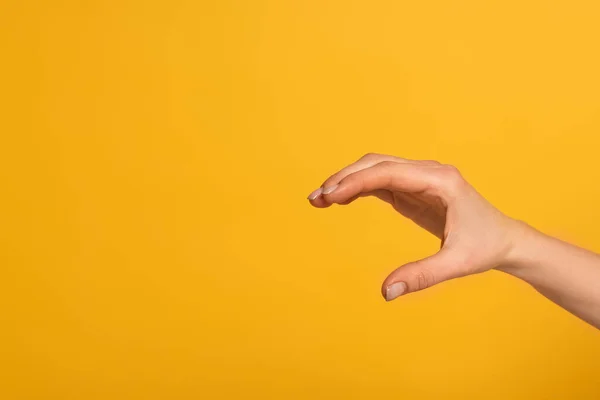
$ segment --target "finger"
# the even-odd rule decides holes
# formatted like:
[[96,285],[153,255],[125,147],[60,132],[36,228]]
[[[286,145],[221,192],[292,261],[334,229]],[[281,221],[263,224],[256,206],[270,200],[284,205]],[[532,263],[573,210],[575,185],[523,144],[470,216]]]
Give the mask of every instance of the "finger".
[[343,202],[339,203],[341,205],[348,205],[360,198],[367,197],[376,197],[383,201],[387,202],[393,205],[393,197],[392,193],[387,190],[381,189],[379,190],[375,190],[371,192],[367,192],[358,194]]
[[373,191],[358,194],[345,201],[338,203],[341,205],[348,205],[360,198],[373,196],[379,198],[379,199],[388,203],[396,208],[396,205],[402,205],[404,209],[409,211],[398,210],[400,213],[409,218],[415,214],[414,211],[422,208],[422,202],[416,199],[413,194],[400,192],[395,193],[396,199],[390,190],[382,189],[378,189]]
[[331,176],[320,186],[325,189],[338,183],[347,176],[353,173],[373,166],[379,163],[386,161],[401,163],[410,163],[423,165],[436,166],[442,165],[438,161],[432,160],[413,160],[389,155],[372,153],[368,153],[360,158],[358,161],[349,165]]
[[320,187],[319,188],[312,192],[308,197],[308,199],[311,205],[317,208],[324,208],[329,207],[332,203],[328,203],[322,196],[323,187]]
[[420,166],[415,164],[405,163],[399,163],[386,161],[377,164],[369,168],[358,171],[349,175],[342,180],[337,185],[323,189],[321,196],[327,203],[342,203],[359,194],[382,189],[392,191],[398,191],[411,193],[425,191],[432,187],[436,183],[434,173],[429,169],[433,167]]
[[321,187],[311,193],[308,197],[311,204],[316,207],[321,208],[329,207],[331,204],[323,199],[323,192],[327,193],[327,190],[336,185],[342,180],[349,175],[364,169],[369,168],[379,163],[385,162],[409,163],[432,166],[438,166],[442,165],[438,161],[432,160],[412,160],[388,155],[372,153],[368,153],[355,162],[351,164],[329,177],[321,186]]
[[382,286],[382,294],[386,301],[390,301],[405,294],[425,289],[441,282],[461,276],[459,272],[461,264],[460,258],[456,256],[454,252],[448,249],[444,248],[437,253],[427,258],[406,264],[392,272],[385,280]]
[[368,192],[380,189],[385,189],[393,192],[416,193],[422,193],[439,198],[446,205],[459,196],[468,185],[455,167],[444,165],[427,165],[408,163],[400,163],[385,161],[368,168],[351,174],[332,187],[324,188],[321,196],[329,203],[342,203],[360,193]]
[[324,181],[321,187],[326,189],[337,184],[347,176],[358,171],[371,167],[383,161],[399,162],[399,163],[411,161],[409,160],[389,155],[372,153],[368,153],[355,162],[343,168]]
[[393,156],[373,153],[368,153],[355,162],[345,167],[331,176],[316,190],[311,193],[308,197],[309,202],[315,207],[320,208],[330,207],[331,203],[327,202],[323,197],[323,191],[337,184],[347,176],[353,173],[370,167],[380,162],[386,161],[401,162],[407,162],[411,161],[402,158]]

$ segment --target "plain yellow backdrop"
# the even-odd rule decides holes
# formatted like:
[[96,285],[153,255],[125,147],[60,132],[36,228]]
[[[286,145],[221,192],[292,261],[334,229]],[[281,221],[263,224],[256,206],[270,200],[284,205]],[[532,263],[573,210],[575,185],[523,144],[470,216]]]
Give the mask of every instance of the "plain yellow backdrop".
[[380,297],[380,282],[398,265],[434,253],[439,243],[372,198],[325,210],[311,209],[305,197],[333,172],[369,151],[454,163],[484,195],[505,212],[550,233],[599,251],[600,149],[600,7],[598,1],[562,0],[365,1],[263,0],[164,1],[4,0],[0,1],[0,301],[0,398],[5,399],[568,399],[600,398],[600,334],[516,280],[495,271],[455,281],[387,303]]

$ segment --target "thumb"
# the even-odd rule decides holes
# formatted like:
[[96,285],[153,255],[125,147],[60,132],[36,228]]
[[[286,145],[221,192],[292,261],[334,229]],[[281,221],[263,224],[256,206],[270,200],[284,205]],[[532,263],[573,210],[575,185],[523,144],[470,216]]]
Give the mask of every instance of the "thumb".
[[457,272],[459,268],[458,260],[450,250],[442,248],[439,252],[427,258],[406,264],[393,271],[385,280],[382,286],[382,294],[386,301],[390,301],[404,294],[425,289],[441,282],[461,276]]

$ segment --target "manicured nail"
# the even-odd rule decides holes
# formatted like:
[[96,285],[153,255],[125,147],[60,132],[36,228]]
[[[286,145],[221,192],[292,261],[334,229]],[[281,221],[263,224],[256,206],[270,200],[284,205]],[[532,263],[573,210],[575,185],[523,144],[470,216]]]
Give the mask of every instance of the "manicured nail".
[[321,187],[311,193],[308,197],[309,200],[314,200],[322,194],[323,190],[323,188]]
[[407,288],[407,287],[406,283],[402,282],[397,282],[388,286],[386,290],[386,301],[390,301],[400,296],[406,292]]
[[329,194],[336,190],[338,188],[338,184],[331,186],[324,189],[323,190],[322,194]]

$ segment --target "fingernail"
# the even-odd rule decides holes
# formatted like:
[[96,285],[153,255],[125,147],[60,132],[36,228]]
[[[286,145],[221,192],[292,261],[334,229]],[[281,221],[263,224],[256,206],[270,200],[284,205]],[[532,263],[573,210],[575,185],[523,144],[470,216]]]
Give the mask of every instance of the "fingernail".
[[405,282],[397,282],[388,286],[386,290],[386,301],[390,301],[400,296],[406,292],[407,288],[407,286]]
[[314,200],[322,194],[323,190],[323,188],[321,187],[311,193],[308,197],[309,200]]
[[324,189],[322,193],[325,194],[329,194],[336,190],[338,186],[338,184],[331,186]]

